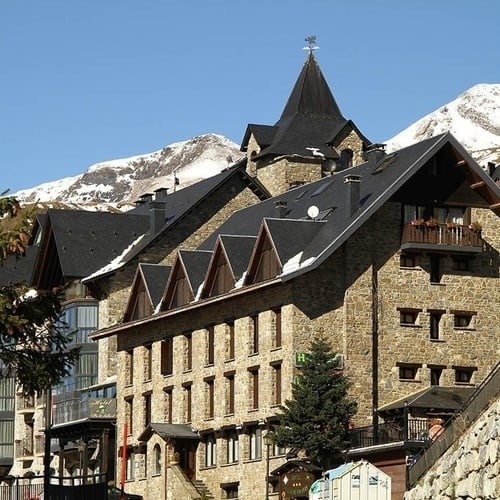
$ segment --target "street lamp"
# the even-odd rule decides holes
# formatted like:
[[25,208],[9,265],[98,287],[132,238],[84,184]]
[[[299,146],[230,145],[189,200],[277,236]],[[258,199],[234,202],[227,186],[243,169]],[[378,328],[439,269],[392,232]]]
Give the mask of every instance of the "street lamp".
[[269,500],[269,481],[270,451],[270,447],[273,444],[270,433],[268,430],[263,436],[263,442],[266,447],[266,491],[265,500]]

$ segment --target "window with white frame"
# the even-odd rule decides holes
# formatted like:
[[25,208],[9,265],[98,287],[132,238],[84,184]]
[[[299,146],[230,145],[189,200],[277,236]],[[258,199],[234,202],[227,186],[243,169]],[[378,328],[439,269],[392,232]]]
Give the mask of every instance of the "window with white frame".
[[217,442],[214,434],[210,434],[206,436],[205,445],[205,467],[211,467],[217,465]]

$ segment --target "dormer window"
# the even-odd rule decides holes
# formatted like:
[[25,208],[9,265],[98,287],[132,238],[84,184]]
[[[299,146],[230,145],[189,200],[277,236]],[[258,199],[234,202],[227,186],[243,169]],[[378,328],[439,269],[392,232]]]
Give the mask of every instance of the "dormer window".
[[339,164],[340,162],[340,169],[342,170],[353,167],[353,151],[350,149],[345,149],[341,151]]

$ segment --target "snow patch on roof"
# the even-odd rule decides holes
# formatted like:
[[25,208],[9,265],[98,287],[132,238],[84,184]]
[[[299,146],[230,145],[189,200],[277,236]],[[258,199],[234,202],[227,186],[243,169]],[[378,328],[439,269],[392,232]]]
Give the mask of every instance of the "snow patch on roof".
[[312,257],[302,262],[300,260],[303,254],[303,250],[291,258],[284,264],[282,272],[282,276],[288,274],[290,274],[301,269],[308,267],[317,257]]
[[86,281],[91,280],[101,275],[109,273],[118,269],[122,267],[127,261],[124,257],[131,251],[133,247],[137,245],[144,237],[145,233],[137,238],[119,255],[113,259],[110,263],[88,276],[81,281]]
[[235,289],[242,288],[244,284],[247,273],[246,269],[238,281],[237,280],[234,287]]

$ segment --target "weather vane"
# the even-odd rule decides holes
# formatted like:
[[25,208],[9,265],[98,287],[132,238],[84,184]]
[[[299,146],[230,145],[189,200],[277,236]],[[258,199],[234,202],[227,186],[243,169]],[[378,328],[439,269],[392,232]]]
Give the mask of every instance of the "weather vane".
[[318,50],[320,47],[316,45],[316,35],[312,35],[307,37],[306,36],[305,40],[308,44],[308,46],[303,48],[305,50],[309,50],[310,54],[311,53],[315,50]]

